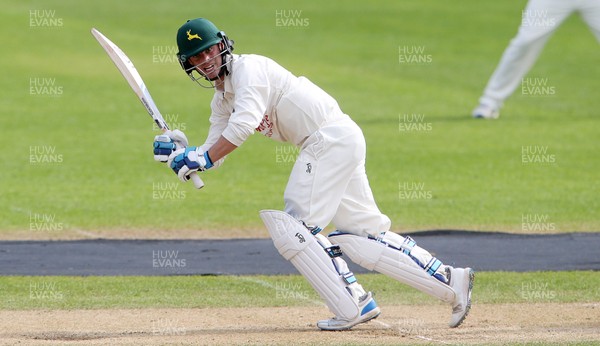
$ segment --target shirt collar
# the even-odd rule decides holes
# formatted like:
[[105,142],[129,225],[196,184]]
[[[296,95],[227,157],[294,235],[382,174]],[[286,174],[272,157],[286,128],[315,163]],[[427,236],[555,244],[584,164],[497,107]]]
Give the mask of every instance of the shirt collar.
[[[231,78],[233,71],[233,67],[234,63],[238,60],[239,56],[240,55],[234,54],[232,54],[232,60],[229,73],[224,79],[224,89],[223,93],[225,94],[230,93],[230,94],[234,94],[234,90],[231,82]],[[216,92],[221,92],[217,90],[216,90]]]

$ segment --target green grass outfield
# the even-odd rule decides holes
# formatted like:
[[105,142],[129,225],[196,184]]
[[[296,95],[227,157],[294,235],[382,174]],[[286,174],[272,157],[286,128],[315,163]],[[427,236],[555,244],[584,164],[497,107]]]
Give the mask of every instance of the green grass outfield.
[[[185,131],[193,144],[201,144],[206,135],[212,91],[201,89],[186,78],[175,59],[175,31],[187,18],[209,17],[236,42],[236,53],[255,53],[270,56],[297,75],[305,75],[334,96],[363,129],[368,145],[367,170],[378,205],[393,221],[393,230],[460,229],[538,233],[600,230],[600,160],[598,152],[600,98],[593,68],[600,59],[599,44],[577,16],[569,19],[549,42],[539,60],[527,76],[529,81],[545,81],[552,92],[528,95],[519,88],[508,101],[498,121],[476,121],[469,116],[509,40],[515,35],[526,1],[467,0],[458,2],[393,0],[379,1],[240,1],[102,1],[3,1],[0,23],[2,39],[0,116],[3,150],[0,178],[0,239],[15,234],[35,238],[77,235],[81,230],[117,236],[132,231],[143,236],[143,230],[192,230],[222,230],[222,237],[230,236],[227,230],[263,230],[258,210],[283,207],[282,195],[296,150],[256,135],[230,156],[222,169],[202,175],[207,187],[198,193],[190,184],[181,185],[171,172],[152,160],[151,142],[157,131],[136,98],[89,31],[94,26],[120,46],[134,61],[168,123]],[[0,277],[0,310],[139,308],[301,306],[318,304],[318,296],[299,275],[284,276],[56,277]],[[600,276],[594,272],[520,273],[478,273],[474,303],[520,303],[599,302]],[[439,304],[423,294],[378,274],[358,275],[364,287],[376,292],[380,305]],[[285,15],[294,15],[303,26],[282,26]],[[424,62],[408,63],[402,54],[413,51],[412,57]]]
[[[207,186],[199,193],[189,184],[182,186],[168,169],[153,161],[150,149],[156,130],[137,99],[89,32],[95,26],[121,47],[135,63],[167,121],[185,130],[193,144],[200,144],[206,135],[211,91],[201,89],[186,78],[174,58],[176,29],[188,18],[203,16],[210,18],[236,41],[236,53],[259,53],[273,58],[296,74],[307,76],[334,96],[363,129],[368,143],[367,171],[380,208],[393,220],[393,230],[458,229],[541,232],[599,231],[600,158],[598,152],[600,99],[597,95],[597,75],[591,71],[600,59],[599,45],[579,17],[572,17],[557,31],[528,77],[530,81],[546,81],[548,90],[532,96],[518,89],[507,103],[498,121],[475,121],[469,115],[509,40],[515,35],[525,1],[347,1],[342,6],[336,1],[205,1],[193,4],[182,1],[157,2],[133,1],[8,1],[4,2],[0,20],[2,34],[0,119],[4,151],[0,173],[0,232],[39,231],[107,230],[115,234],[128,229],[263,229],[257,211],[266,208],[283,208],[282,195],[294,155],[292,148],[256,135],[230,156],[222,169],[202,175]],[[299,18],[303,26],[282,26],[282,10]],[[421,63],[407,63],[402,53],[413,51]],[[523,160],[524,149],[536,161],[552,161],[544,163]],[[523,218],[542,220],[523,227]]]
[[[198,308],[243,307],[306,306],[322,304],[318,296],[305,279],[298,275],[276,276],[229,276],[115,277],[66,277],[58,276],[36,277],[4,277],[0,279],[0,310],[65,309],[146,308]],[[478,273],[473,296],[474,304],[531,303],[558,303],[597,302],[600,297],[600,275],[594,272],[538,272],[530,273],[484,272]],[[363,274],[357,276],[364,287],[375,292],[379,305],[408,305],[441,304],[422,293],[379,274]]]

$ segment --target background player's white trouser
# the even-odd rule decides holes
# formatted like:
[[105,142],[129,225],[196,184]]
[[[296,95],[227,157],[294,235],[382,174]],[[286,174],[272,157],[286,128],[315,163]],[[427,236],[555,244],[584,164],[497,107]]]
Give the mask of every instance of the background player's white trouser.
[[598,41],[600,41],[600,0],[530,0],[526,8],[522,13],[522,22],[517,35],[512,40],[504,52],[496,69],[490,79],[479,102],[494,108],[500,108],[505,100],[515,91],[524,76],[531,68],[539,56],[545,44],[559,26],[574,12],[578,12],[594,34]]
[[342,253],[338,246],[332,245],[328,239],[319,234],[313,234],[301,222],[284,212],[273,210],[262,210],[260,215],[268,230],[278,251],[284,258],[292,263],[298,271],[302,274],[325,301],[330,311],[339,318],[349,321],[356,320],[361,313],[359,309],[359,298],[366,296],[366,292],[356,280],[353,273],[349,271],[346,262],[340,257]]

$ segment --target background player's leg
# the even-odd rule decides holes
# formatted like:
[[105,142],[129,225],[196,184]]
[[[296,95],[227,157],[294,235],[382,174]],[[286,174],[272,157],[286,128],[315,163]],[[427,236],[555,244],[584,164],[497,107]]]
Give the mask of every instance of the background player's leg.
[[585,0],[579,10],[581,16],[584,21],[589,27],[592,32],[600,43],[600,2],[596,0]]
[[[523,77],[531,68],[539,56],[544,46],[550,37],[560,25],[573,11],[573,5],[571,1],[553,0],[531,0],[522,14],[522,22],[517,35],[512,39],[504,52],[496,69],[492,75],[479,101],[480,105],[473,113],[474,116],[491,117],[496,117],[498,111],[504,102],[515,90],[521,82]],[[487,108],[494,109],[496,113],[483,114]]]

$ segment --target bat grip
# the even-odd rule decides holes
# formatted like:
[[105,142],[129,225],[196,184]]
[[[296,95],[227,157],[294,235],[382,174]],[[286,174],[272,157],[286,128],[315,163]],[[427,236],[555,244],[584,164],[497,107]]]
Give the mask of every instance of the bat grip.
[[[189,175],[189,179],[192,180],[193,183],[196,188],[196,189],[200,189],[204,187],[204,183],[198,175],[197,172],[194,172]],[[165,121],[163,119],[159,119],[155,118],[155,121],[160,128],[162,133],[164,133],[169,130],[169,128]],[[178,144],[175,145],[177,145],[177,149],[180,149],[182,146]]]
[[197,189],[200,189],[205,186],[203,182],[197,173],[198,172],[194,172],[190,174],[189,177],[192,181],[194,185]]

